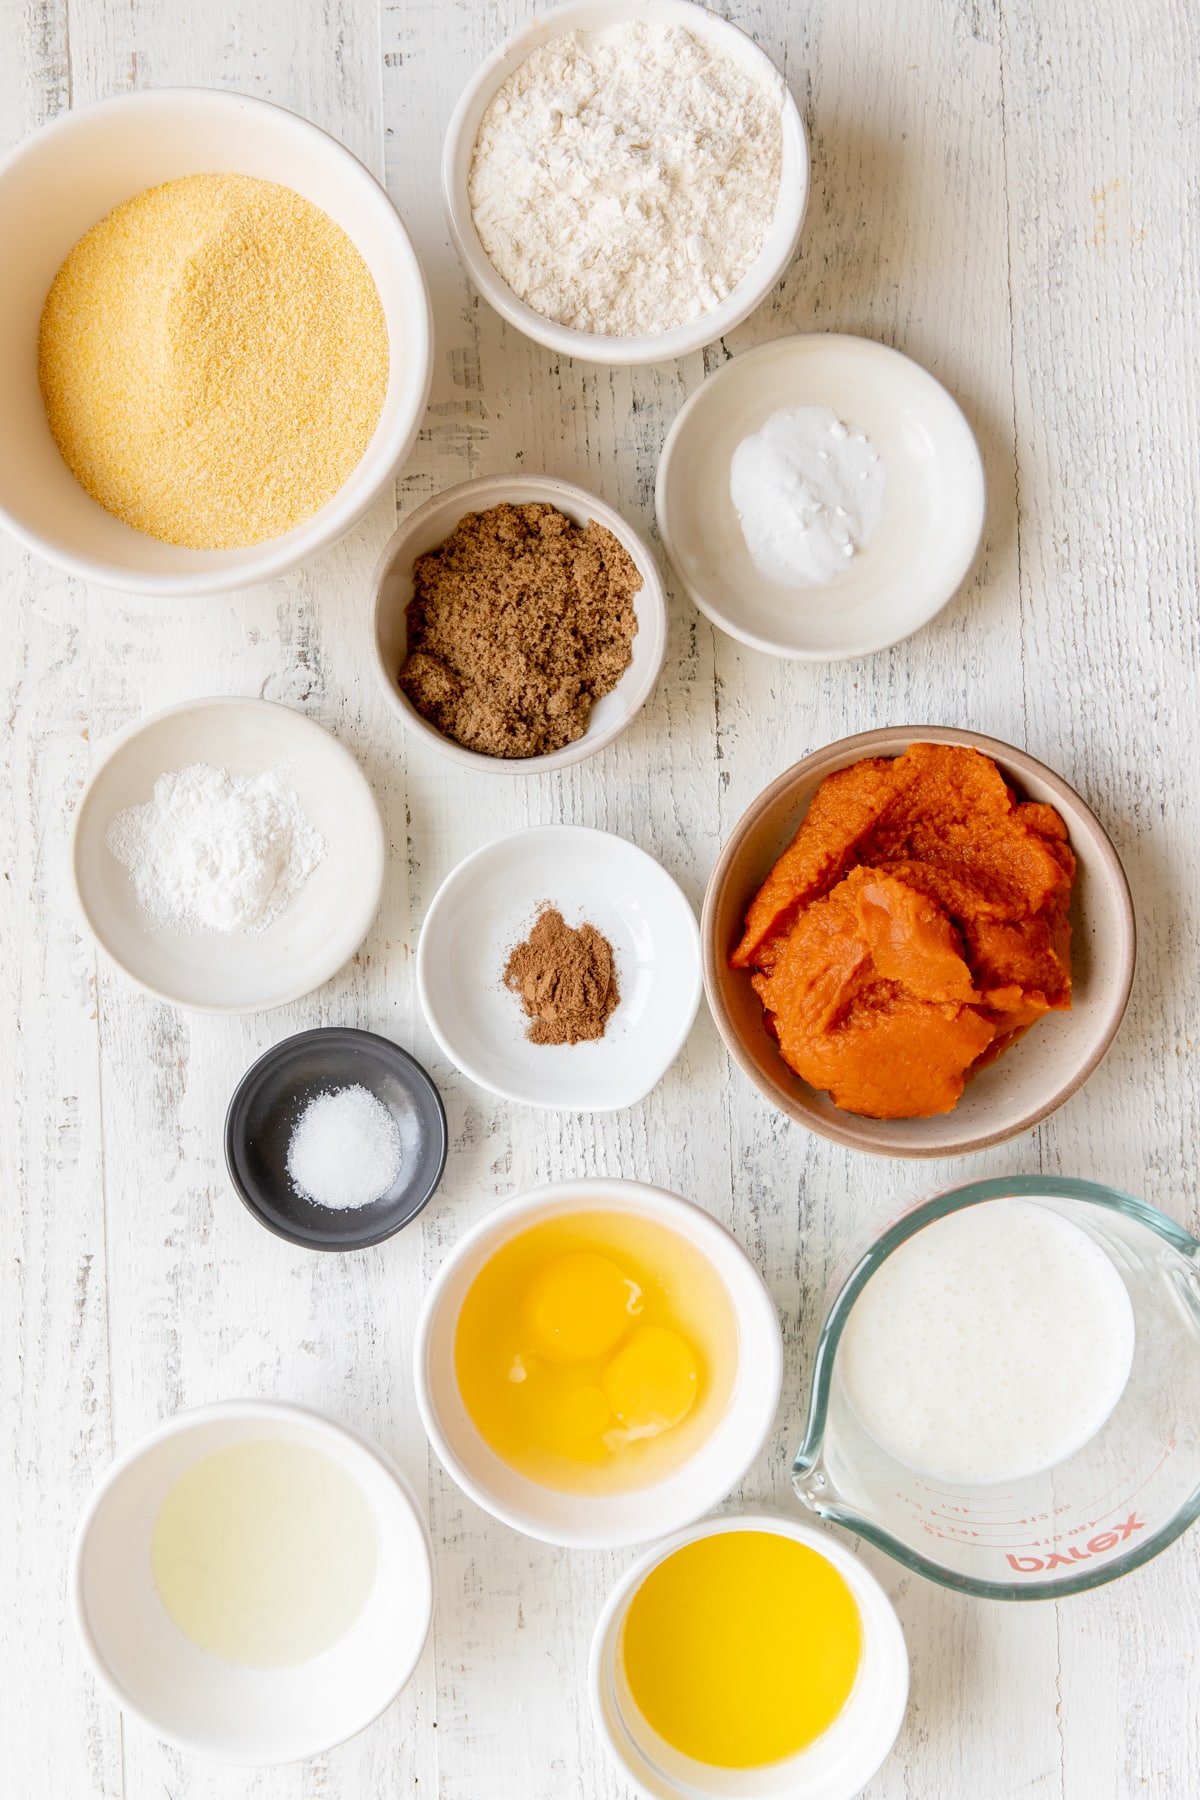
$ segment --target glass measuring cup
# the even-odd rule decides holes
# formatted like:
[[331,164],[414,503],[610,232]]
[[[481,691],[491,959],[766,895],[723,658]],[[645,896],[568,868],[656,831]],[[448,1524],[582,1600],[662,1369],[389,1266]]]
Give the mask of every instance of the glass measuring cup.
[[[853,1265],[828,1308],[816,1351],[807,1428],[793,1467],[794,1490],[806,1507],[864,1537],[918,1573],[959,1591],[996,1599],[1058,1598],[1102,1585],[1150,1560],[1200,1516],[1200,1244],[1171,1219],[1139,1200],[1088,1181],[1061,1177],[1019,1176],[974,1182],[934,1197],[892,1224]],[[838,1342],[861,1290],[888,1257],[920,1229],[961,1209],[1004,1197],[1021,1197],[1052,1209],[1084,1231],[1105,1250],[1124,1280],[1133,1308],[1136,1334],[1132,1367],[1126,1387],[1101,1430],[1073,1454],[1044,1473],[989,1487],[935,1483],[893,1459],[861,1426],[846,1397],[838,1370]]]

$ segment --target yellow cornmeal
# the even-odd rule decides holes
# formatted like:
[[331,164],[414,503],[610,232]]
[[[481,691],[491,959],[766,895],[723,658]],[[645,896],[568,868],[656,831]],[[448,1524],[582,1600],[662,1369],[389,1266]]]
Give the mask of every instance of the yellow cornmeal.
[[387,330],[374,280],[350,238],[324,213],[287,187],[245,176],[198,174],[146,190],[113,210],[77,242],[54,279],[42,313],[38,345],[39,379],[51,432],[69,468],[89,494],[119,519],[162,542],[203,549],[242,547],[281,535],[311,516],[337,492],[362,457],[379,418],[390,369]]

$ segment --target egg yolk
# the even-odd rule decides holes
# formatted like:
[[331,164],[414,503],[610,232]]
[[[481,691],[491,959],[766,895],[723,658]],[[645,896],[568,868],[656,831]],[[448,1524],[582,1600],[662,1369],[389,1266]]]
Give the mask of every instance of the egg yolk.
[[549,1216],[504,1242],[477,1272],[463,1299],[455,1331],[455,1370],[462,1401],[473,1424],[494,1454],[528,1480],[566,1494],[627,1493],[646,1487],[684,1465],[716,1427],[731,1397],[738,1364],[737,1325],[724,1283],[713,1262],[674,1230],[637,1214],[582,1211]]
[[531,1351],[557,1366],[588,1362],[607,1355],[628,1331],[641,1302],[640,1290],[611,1259],[595,1252],[581,1251],[565,1253],[545,1265],[534,1277],[525,1294],[524,1319]]
[[569,1391],[561,1396],[547,1419],[547,1435],[556,1448],[569,1455],[589,1459],[602,1455],[602,1434],[612,1421],[608,1401],[600,1387],[591,1384]]
[[638,1328],[603,1370],[600,1383],[604,1398],[622,1429],[605,1437],[609,1445],[654,1436],[679,1424],[694,1404],[698,1389],[698,1368],[693,1349],[680,1334],[664,1326],[648,1325]]

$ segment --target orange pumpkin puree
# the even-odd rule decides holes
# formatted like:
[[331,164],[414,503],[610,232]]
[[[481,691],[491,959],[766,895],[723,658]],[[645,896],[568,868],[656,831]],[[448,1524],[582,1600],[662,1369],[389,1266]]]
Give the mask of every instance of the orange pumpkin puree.
[[803,823],[751,904],[731,966],[755,971],[753,981],[788,1066],[842,1109],[878,1118],[925,1117],[953,1110],[971,1073],[1006,1050],[1046,1011],[1070,1007],[1068,906],[1076,867],[1063,821],[1051,806],[1017,800],[992,760],[973,748],[917,743],[895,760],[868,758],[828,777],[816,792]]

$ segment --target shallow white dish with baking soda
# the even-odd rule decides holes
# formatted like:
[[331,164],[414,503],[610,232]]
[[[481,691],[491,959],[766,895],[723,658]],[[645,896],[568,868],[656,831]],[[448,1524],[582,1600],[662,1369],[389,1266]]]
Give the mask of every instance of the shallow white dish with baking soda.
[[[434,897],[422,928],[417,953],[418,991],[427,1022],[441,1049],[469,1079],[504,1098],[555,1111],[606,1111],[634,1105],[654,1088],[678,1055],[696,1018],[702,990],[699,930],[691,906],[675,882],[653,858],[624,839],[590,828],[551,825],[516,832],[471,854],[452,871]],[[561,1046],[534,1045],[526,1037],[527,1018],[518,997],[504,988],[502,976],[510,951],[526,937],[543,903],[558,908],[568,926],[592,923],[611,943],[620,998],[600,1040]]]
[[[138,724],[109,750],[93,774],[77,808],[72,837],[72,871],[79,908],[97,942],[127,976],[163,1000],[201,1012],[251,1013],[285,1005],[324,983],[355,953],[375,917],[382,891],[385,857],[383,825],[368,781],[354,758],[327,730],[294,709],[262,700],[224,697],[184,703]],[[262,930],[240,934],[203,930],[151,929],[140,910],[130,876],[105,843],[109,827],[118,812],[149,802],[158,776],[199,762],[245,777],[276,770],[324,841],[325,855],[286,909]]]
[[[928,623],[956,592],[972,564],[982,533],[985,510],[983,467],[975,439],[957,403],[933,376],[901,353],[866,338],[835,334],[816,334],[778,339],[745,352],[725,364],[690,397],[673,422],[658,465],[656,504],[660,534],[674,569],[693,602],[717,626],[750,647],[797,660],[834,660],[863,656],[893,645]],[[780,408],[829,407],[849,429],[865,433],[879,455],[885,475],[879,527],[843,573],[824,586],[788,587],[764,577],[751,558],[730,493],[730,467],[735,450]]]

